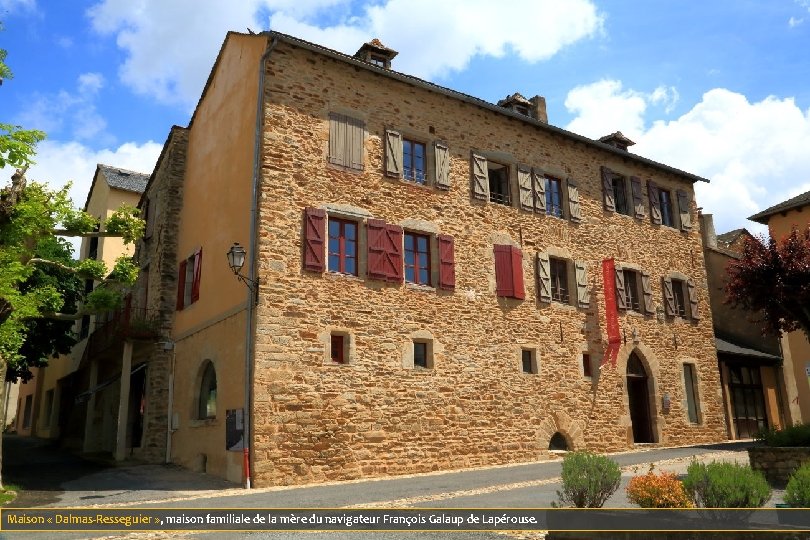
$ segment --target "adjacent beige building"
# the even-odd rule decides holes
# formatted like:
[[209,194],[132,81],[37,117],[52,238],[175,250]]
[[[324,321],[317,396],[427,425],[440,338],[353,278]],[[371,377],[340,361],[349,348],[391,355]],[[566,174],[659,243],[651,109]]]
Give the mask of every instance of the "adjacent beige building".
[[[786,366],[791,366],[795,379],[798,395],[794,402],[800,407],[801,416],[794,419],[794,422],[810,422],[810,343],[807,336],[801,330],[782,335],[781,344]],[[793,228],[803,231],[810,227],[810,190],[795,197],[771,207],[749,218],[753,221],[767,225],[771,236],[776,239],[781,239],[790,233]]]

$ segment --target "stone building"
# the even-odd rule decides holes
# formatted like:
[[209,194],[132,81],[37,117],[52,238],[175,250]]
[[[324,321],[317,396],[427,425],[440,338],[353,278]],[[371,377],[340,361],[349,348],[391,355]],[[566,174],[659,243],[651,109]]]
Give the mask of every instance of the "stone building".
[[[155,257],[174,261],[174,276],[161,264],[160,283],[176,290],[170,374],[171,461],[239,481],[245,462],[257,486],[389,475],[542,459],[551,448],[622,450],[639,443],[669,445],[719,441],[725,438],[724,411],[693,184],[705,179],[629,152],[631,141],[618,132],[595,141],[549,124],[543,98],[513,95],[496,105],[392,70],[394,52],[373,40],[351,57],[274,31],[257,35],[228,33],[187,131],[183,155],[166,153],[158,167],[168,167],[182,187],[182,206],[162,230],[176,226],[176,249],[157,250]],[[242,283],[232,274],[224,255],[235,241],[248,248]]]
[[[800,329],[782,336],[781,344],[786,366],[791,366],[794,376],[798,394],[796,401],[800,408],[800,415],[794,418],[795,422],[810,422],[810,340]],[[781,239],[788,235],[794,227],[801,232],[810,227],[810,190],[764,210],[750,217],[750,220],[767,225],[771,236],[777,239]]]

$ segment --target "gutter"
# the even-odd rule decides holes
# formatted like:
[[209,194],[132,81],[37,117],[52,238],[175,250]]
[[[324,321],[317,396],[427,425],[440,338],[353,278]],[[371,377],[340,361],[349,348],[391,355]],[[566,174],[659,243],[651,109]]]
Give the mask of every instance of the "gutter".
[[254,333],[253,329],[256,303],[258,298],[258,279],[257,274],[258,252],[258,207],[261,188],[261,145],[264,120],[264,93],[266,66],[272,52],[279,41],[277,36],[273,35],[271,41],[259,62],[259,82],[258,86],[256,120],[254,139],[253,183],[251,209],[251,220],[248,256],[250,260],[248,278],[250,296],[247,303],[245,344],[244,387],[244,413],[243,436],[244,446],[243,453],[244,459],[243,464],[245,480],[245,489],[251,489],[252,463],[250,451],[253,439],[252,418],[251,414],[252,406],[253,369],[254,359],[253,351],[254,341]]

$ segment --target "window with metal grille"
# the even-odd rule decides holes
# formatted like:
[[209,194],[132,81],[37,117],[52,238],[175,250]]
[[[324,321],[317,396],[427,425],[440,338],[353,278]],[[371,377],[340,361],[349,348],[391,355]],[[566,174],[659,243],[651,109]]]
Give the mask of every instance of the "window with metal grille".
[[566,261],[562,259],[549,258],[549,266],[551,281],[551,292],[552,300],[562,303],[569,303],[569,295],[568,270]]
[[639,285],[638,272],[632,270],[624,269],[623,272],[624,276],[625,294],[625,303],[626,309],[639,312],[641,311],[640,306]]
[[402,139],[403,159],[403,178],[419,184],[425,184],[427,179],[426,172],[426,144],[404,138]]

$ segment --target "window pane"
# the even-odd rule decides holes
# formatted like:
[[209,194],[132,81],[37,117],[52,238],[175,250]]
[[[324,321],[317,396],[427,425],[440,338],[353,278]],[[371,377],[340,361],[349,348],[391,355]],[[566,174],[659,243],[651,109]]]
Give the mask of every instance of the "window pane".
[[340,268],[339,266],[340,262],[339,255],[335,254],[330,254],[328,261],[329,271],[335,272],[339,272]]
[[346,240],[344,244],[345,250],[345,255],[348,257],[353,257],[355,256],[356,248],[356,242],[350,240]]
[[419,272],[419,283],[422,284],[429,284],[429,273],[427,269],[423,268],[421,268]]
[[344,226],[345,233],[345,237],[350,240],[356,240],[356,224],[352,223],[345,223]]
[[354,258],[346,258],[344,266],[345,266],[344,270],[346,273],[353,274],[357,275],[356,266],[356,259]]
[[329,220],[329,236],[332,237],[338,237],[339,235],[340,226],[340,222],[335,220]]
[[427,244],[428,242],[426,237],[420,237],[417,237],[417,243],[418,251],[421,253],[427,253]]
[[408,266],[414,266],[415,262],[415,254],[413,251],[407,250],[405,252],[405,264]]
[[414,236],[410,234],[405,234],[404,239],[404,245],[406,250],[413,250],[414,248]]
[[340,243],[338,238],[334,238],[330,237],[329,242],[329,252],[332,253],[338,253],[339,251],[339,245]]
[[427,368],[427,344],[420,342],[414,342],[414,366],[422,367]]
[[412,283],[415,282],[415,270],[413,266],[406,266],[405,271],[405,280]]

